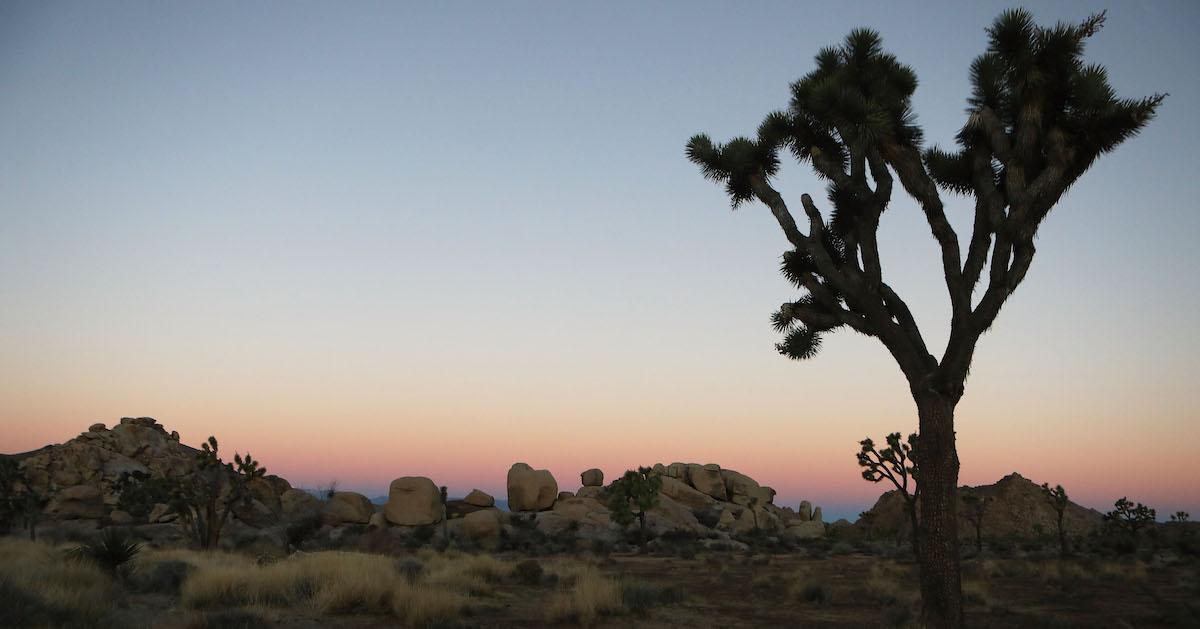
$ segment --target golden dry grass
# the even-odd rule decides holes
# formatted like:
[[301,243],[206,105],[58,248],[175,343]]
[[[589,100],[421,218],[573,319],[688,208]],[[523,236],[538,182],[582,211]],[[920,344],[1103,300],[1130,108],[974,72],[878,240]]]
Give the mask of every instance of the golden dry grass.
[[621,591],[619,585],[613,580],[603,576],[594,566],[586,564],[560,564],[553,567],[565,586],[552,597],[546,609],[546,619],[553,622],[573,622],[588,626],[594,624],[599,617],[623,611]]
[[63,550],[54,548],[47,544],[12,538],[0,538],[0,579],[10,586],[35,598],[40,604],[61,614],[86,619],[95,619],[104,615],[111,609],[113,584],[109,575],[93,564],[65,558]]

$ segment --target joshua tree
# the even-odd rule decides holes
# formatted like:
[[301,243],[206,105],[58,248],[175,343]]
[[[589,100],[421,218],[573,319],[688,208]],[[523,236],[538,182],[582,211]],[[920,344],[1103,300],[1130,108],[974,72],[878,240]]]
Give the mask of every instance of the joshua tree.
[[608,493],[608,505],[611,520],[624,528],[636,519],[639,524],[639,544],[644,545],[646,541],[646,512],[656,504],[662,484],[661,478],[648,467],[639,467],[637,471],[629,470],[620,478],[616,480],[610,485]]
[[1153,523],[1156,518],[1156,510],[1139,503],[1132,503],[1125,496],[1114,503],[1114,510],[1109,512],[1104,515],[1105,520],[1112,523],[1135,538],[1139,530]]
[[920,487],[917,483],[916,455],[918,438],[916,434],[910,434],[906,442],[901,442],[900,433],[891,433],[885,438],[888,446],[882,450],[877,450],[872,439],[866,438],[860,442],[861,449],[856,455],[864,479],[877,483],[884,479],[889,480],[896,488],[905,501],[905,509],[911,523],[911,542],[915,556],[920,556],[919,525],[917,511],[920,494]]
[[[804,293],[774,314],[774,325],[785,336],[776,349],[790,358],[807,359],[817,355],[823,335],[844,327],[880,340],[904,373],[917,408],[921,439],[923,553],[920,559],[923,622],[932,627],[962,626],[961,585],[957,535],[956,494],[959,461],[955,445],[954,410],[960,401],[979,338],[992,326],[1006,300],[1022,283],[1033,259],[1038,228],[1059,199],[1098,158],[1138,132],[1152,118],[1164,96],[1119,100],[1110,85],[1103,67],[1083,63],[1083,44],[1103,26],[1103,13],[1079,23],[1040,27],[1026,10],[1011,10],[1000,15],[988,30],[988,49],[969,67],[973,91],[956,150],[922,149],[922,133],[910,104],[918,82],[914,71],[883,50],[879,33],[863,29],[852,31],[841,45],[820,50],[814,70],[793,84],[790,108],[768,115],[753,138],[735,138],[722,146],[699,134],[688,143],[687,155],[709,179],[722,183],[734,207],[757,199],[769,208],[792,248],[783,257],[782,272]],[[894,180],[916,201],[938,246],[951,308],[948,342],[939,359],[931,352],[907,304],[884,279],[877,234],[881,216],[891,201]],[[827,181],[831,211],[826,217],[807,193],[799,198],[807,219],[805,229],[798,225],[774,183],[781,150],[788,150]],[[976,211],[965,250],[944,209],[943,192],[972,197]],[[983,296],[974,294],[983,279]]]
[[1066,557],[1069,553],[1069,549],[1064,524],[1064,516],[1066,508],[1069,503],[1069,499],[1065,489],[1060,485],[1056,485],[1053,489],[1047,483],[1043,483],[1041,489],[1049,505],[1056,511],[1056,524],[1061,556]]
[[448,509],[448,491],[447,486],[441,486],[439,489],[439,493],[442,515],[442,524],[443,542],[449,544],[448,521],[449,514]]
[[982,552],[982,533],[983,523],[988,506],[991,501],[991,497],[972,494],[966,494],[962,496],[963,509],[962,513],[964,518],[973,525],[975,530],[976,544],[976,552]]
[[196,467],[184,474],[152,479],[144,475],[123,477],[118,485],[120,492],[119,500],[123,503],[142,505],[160,502],[169,505],[187,527],[201,549],[212,549],[217,546],[224,524],[237,506],[249,503],[251,497],[247,487],[248,481],[265,476],[266,471],[248,452],[244,457],[235,453],[233,464],[222,461],[219,456],[217,439],[211,436],[196,454]]
[[1174,523],[1187,523],[1190,519],[1190,513],[1183,511],[1178,511],[1170,516],[1170,521]]

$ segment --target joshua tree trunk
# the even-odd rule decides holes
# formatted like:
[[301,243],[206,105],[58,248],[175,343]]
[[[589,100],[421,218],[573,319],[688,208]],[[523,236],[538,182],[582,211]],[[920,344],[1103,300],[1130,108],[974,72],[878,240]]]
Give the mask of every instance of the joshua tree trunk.
[[917,504],[915,499],[907,502],[907,510],[910,520],[910,534],[913,551],[915,557],[920,558],[919,527],[917,512]]
[[920,436],[919,461],[921,497],[920,504],[920,578],[923,607],[922,614],[925,625],[932,629],[951,629],[963,626],[956,505],[959,463],[955,445],[953,414],[956,402],[934,391],[915,395],[919,414]]

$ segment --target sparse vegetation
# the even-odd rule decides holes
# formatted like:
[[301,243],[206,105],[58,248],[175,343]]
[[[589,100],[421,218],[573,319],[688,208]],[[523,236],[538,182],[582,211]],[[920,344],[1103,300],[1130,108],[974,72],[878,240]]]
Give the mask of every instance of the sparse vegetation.
[[638,540],[641,545],[646,544],[646,512],[656,505],[662,485],[662,479],[648,467],[639,467],[637,471],[629,470],[620,478],[614,481],[608,488],[608,506],[612,521],[623,527],[627,527],[636,519],[639,525],[638,532]]
[[1135,540],[1139,531],[1153,523],[1156,517],[1156,511],[1152,508],[1146,506],[1139,502],[1135,504],[1123,496],[1114,503],[1114,509],[1104,515],[1106,521],[1124,531]]
[[78,546],[70,550],[69,554],[72,558],[83,561],[90,561],[113,576],[117,576],[120,570],[135,558],[141,550],[141,545],[131,539],[130,535],[125,531],[114,527],[110,527],[103,530],[96,539]]

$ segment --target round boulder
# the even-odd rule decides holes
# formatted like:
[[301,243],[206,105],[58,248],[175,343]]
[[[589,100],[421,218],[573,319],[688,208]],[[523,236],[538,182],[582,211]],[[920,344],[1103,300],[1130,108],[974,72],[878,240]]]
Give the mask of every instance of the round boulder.
[[584,487],[599,487],[603,486],[603,482],[604,476],[602,471],[596,468],[592,468],[581,473],[581,482]]
[[374,513],[374,507],[364,495],[354,492],[348,492],[338,491],[323,505],[322,516],[325,522],[336,525],[345,523],[366,524]]
[[439,488],[427,477],[402,477],[391,482],[389,489],[389,498],[384,510],[387,520],[393,524],[408,526],[421,526],[439,522],[442,518],[442,506]]
[[493,507],[495,504],[494,498],[490,495],[478,489],[473,489],[463,500],[464,503],[475,506],[485,508]]
[[525,463],[515,463],[510,469],[507,476],[508,505],[510,510],[516,512],[542,511],[552,508],[559,492],[557,483],[552,474],[547,470],[535,470]]

